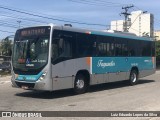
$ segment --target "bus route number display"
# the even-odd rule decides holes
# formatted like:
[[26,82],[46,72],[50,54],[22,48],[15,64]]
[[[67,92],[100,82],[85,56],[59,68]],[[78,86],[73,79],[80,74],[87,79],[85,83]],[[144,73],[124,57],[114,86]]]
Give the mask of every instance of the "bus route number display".
[[45,28],[37,28],[33,29],[26,29],[21,31],[21,36],[28,36],[37,35],[41,35],[45,34],[46,31]]

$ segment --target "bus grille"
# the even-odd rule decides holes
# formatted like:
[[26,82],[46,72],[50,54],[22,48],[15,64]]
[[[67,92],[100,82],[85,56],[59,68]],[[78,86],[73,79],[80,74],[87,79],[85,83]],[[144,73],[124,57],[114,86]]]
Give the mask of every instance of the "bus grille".
[[35,85],[35,83],[26,83],[20,82],[16,82],[17,86],[21,88],[24,86],[26,86],[30,89],[33,89]]

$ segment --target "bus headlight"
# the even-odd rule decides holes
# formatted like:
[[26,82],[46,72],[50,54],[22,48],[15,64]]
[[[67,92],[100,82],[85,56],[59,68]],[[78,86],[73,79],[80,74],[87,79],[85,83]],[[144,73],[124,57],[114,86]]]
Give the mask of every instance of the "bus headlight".
[[44,72],[39,79],[42,80],[44,79],[47,74],[47,72]]

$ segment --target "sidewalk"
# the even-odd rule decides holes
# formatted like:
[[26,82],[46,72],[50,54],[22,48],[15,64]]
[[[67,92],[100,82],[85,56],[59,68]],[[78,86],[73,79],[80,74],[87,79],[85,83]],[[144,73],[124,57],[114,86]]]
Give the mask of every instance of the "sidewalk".
[[1,77],[0,75],[0,81],[2,81],[7,80],[7,81],[11,80],[11,75],[7,76],[3,76]]
[[155,71],[157,72],[155,73],[160,74],[160,70],[159,69]]

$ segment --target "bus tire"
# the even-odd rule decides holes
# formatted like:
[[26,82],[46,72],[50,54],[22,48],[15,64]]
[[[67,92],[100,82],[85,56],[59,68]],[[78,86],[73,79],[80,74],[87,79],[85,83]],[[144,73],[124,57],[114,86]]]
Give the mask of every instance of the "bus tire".
[[87,79],[86,78],[83,74],[79,73],[81,74],[77,74],[75,79],[74,86],[74,92],[77,94],[81,94],[86,92],[88,86],[87,83]]
[[138,74],[137,70],[131,70],[129,79],[130,83],[132,86],[137,84],[138,82]]

